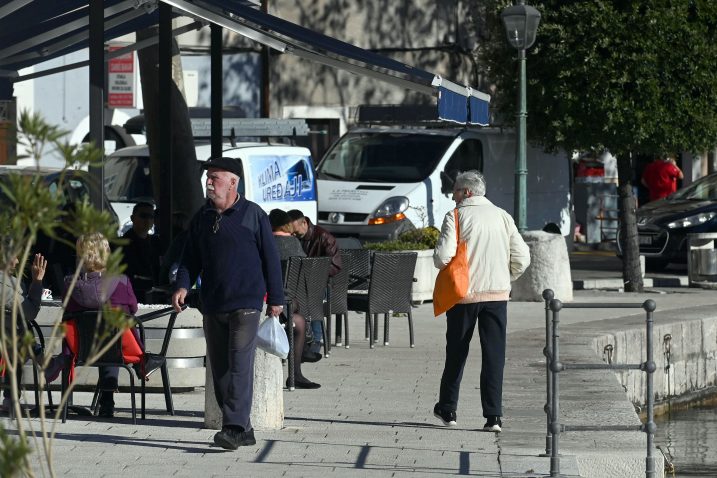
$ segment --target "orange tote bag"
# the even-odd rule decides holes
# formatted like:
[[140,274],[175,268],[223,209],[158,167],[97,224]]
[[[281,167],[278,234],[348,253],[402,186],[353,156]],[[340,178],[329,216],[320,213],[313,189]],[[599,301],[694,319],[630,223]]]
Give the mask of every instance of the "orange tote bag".
[[460,228],[457,207],[454,211],[457,243],[456,253],[447,266],[440,271],[436,279],[433,295],[433,300],[434,316],[439,316],[451,308],[467,294],[469,283],[469,277],[466,245],[465,241],[460,241]]

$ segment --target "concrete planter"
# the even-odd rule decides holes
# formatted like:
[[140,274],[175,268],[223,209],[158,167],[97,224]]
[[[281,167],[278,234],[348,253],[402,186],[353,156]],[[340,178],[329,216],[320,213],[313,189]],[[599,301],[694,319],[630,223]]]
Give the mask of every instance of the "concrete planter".
[[412,301],[416,303],[422,303],[426,301],[432,300],[433,291],[438,271],[434,266],[433,259],[434,249],[422,250],[410,251],[418,254],[414,273],[414,277],[418,281],[413,284],[412,291]]

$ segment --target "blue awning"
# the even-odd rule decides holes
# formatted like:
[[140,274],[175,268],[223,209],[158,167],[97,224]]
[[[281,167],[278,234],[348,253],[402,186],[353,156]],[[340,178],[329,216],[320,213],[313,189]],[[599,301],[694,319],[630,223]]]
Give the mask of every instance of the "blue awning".
[[[250,1],[204,0],[160,0],[189,16],[216,24],[259,42],[281,52],[293,54],[305,59],[373,78],[401,87],[436,97],[439,119],[465,124],[488,125],[489,119],[488,112],[490,97],[469,87],[451,82],[437,75],[300,26],[256,9]],[[89,2],[76,0],[10,0],[0,7],[0,76],[11,76],[17,70],[87,47],[89,32]],[[105,39],[107,40],[157,24],[157,16],[154,10],[155,3],[147,0],[105,0],[103,4],[105,15]]]

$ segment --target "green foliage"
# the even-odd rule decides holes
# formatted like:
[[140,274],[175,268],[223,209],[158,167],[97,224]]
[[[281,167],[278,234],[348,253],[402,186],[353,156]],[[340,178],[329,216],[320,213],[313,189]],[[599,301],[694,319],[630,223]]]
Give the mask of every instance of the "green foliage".
[[430,226],[405,232],[401,234],[397,240],[388,241],[373,243],[366,243],[365,248],[380,251],[424,250],[430,249],[434,249],[437,243],[440,233],[435,227]]
[[0,422],[0,476],[7,478],[12,478],[21,476],[26,474],[26,469],[27,459],[31,451],[24,437],[17,437],[9,436]]
[[[704,151],[717,144],[717,77],[714,73],[714,64],[717,57],[717,2],[706,0],[654,0],[645,2],[550,0],[529,1],[543,14],[535,45],[527,53],[528,136],[549,149],[581,150],[607,148],[618,156],[631,152],[655,154],[665,151]],[[511,2],[504,0],[489,0],[491,16],[487,21],[489,43],[482,56],[500,93],[493,102],[501,117],[510,120],[515,113],[515,95],[517,87],[516,52],[508,46],[499,16],[500,11]]]

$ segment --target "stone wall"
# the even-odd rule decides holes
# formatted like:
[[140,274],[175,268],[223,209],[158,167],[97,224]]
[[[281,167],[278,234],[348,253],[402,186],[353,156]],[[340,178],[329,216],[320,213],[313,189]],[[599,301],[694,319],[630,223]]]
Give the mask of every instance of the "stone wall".
[[[717,317],[655,325],[653,336],[653,353],[657,368],[654,374],[654,391],[656,400],[660,401],[687,394],[699,393],[717,385]],[[622,331],[596,338],[593,343],[596,352],[606,360],[604,353],[605,346],[609,344],[613,345],[613,363],[642,363],[645,359],[645,328]],[[631,370],[615,373],[633,404],[645,406],[646,376],[642,371]]]

